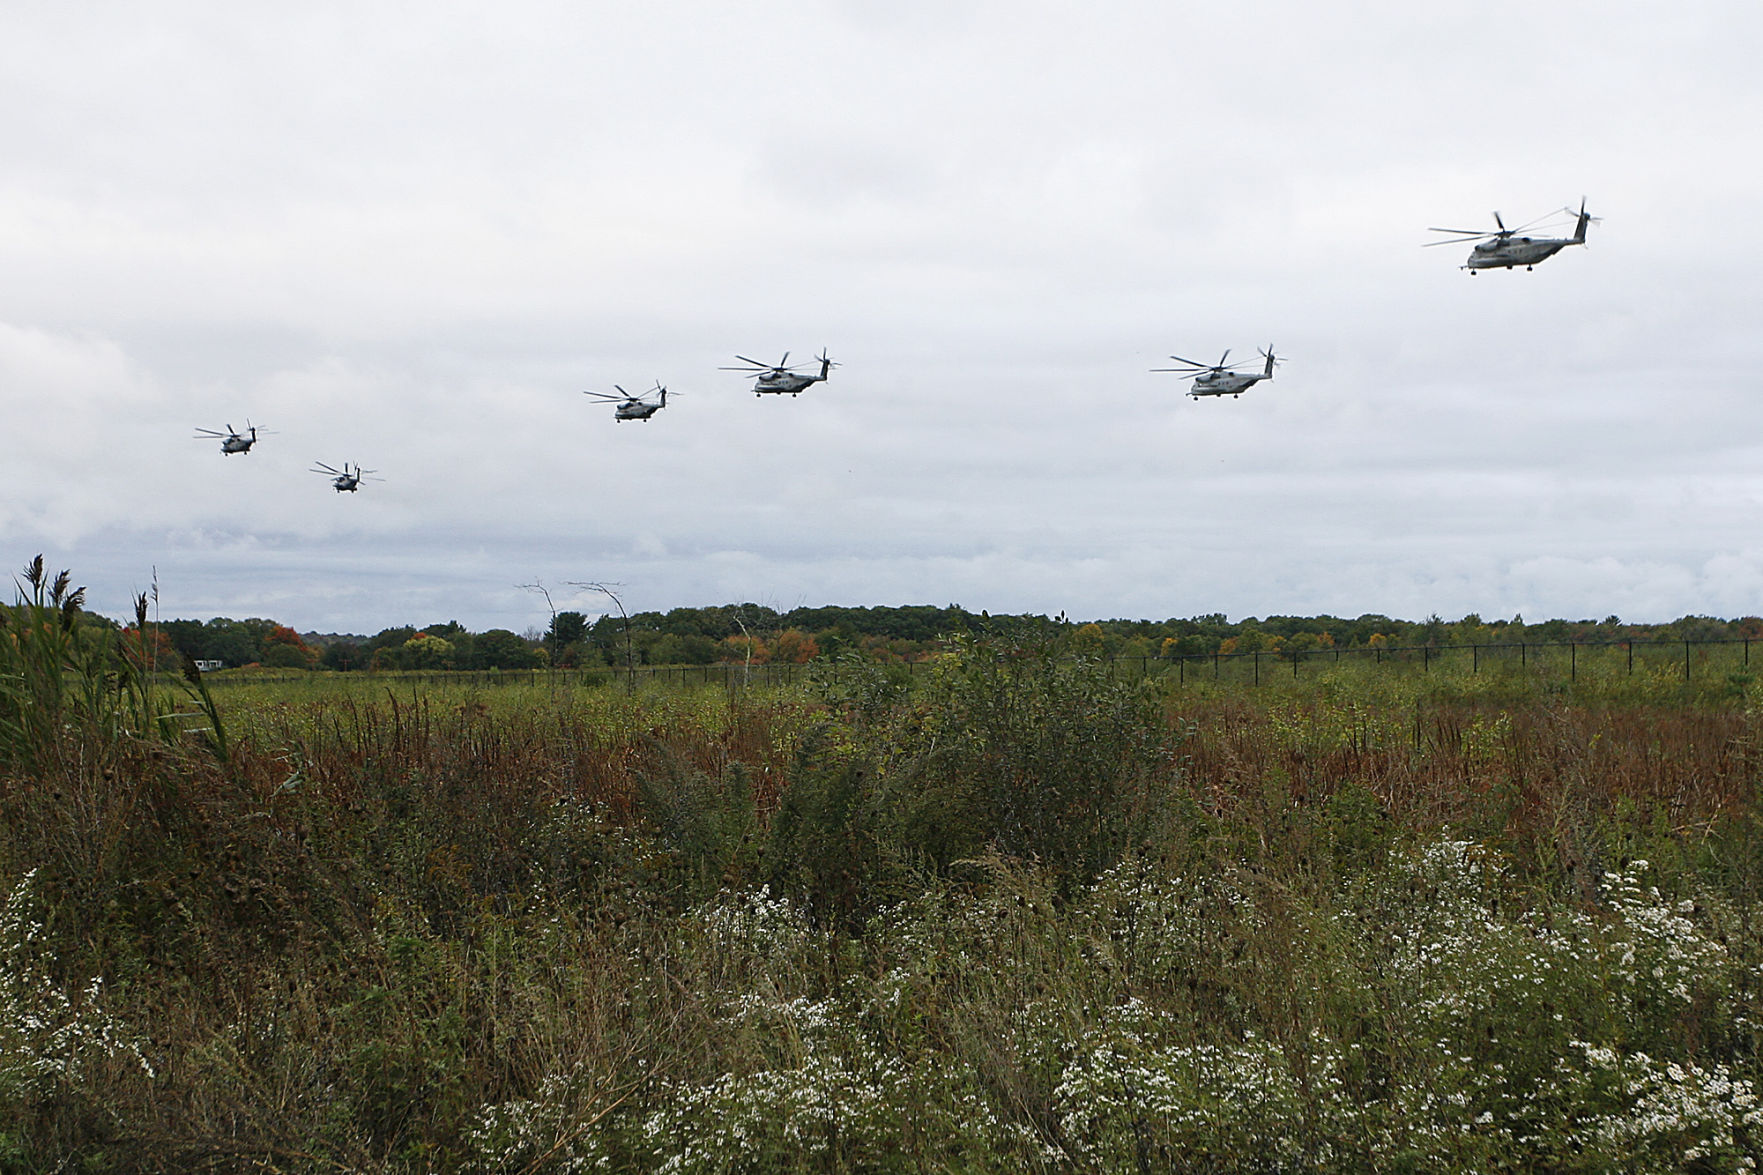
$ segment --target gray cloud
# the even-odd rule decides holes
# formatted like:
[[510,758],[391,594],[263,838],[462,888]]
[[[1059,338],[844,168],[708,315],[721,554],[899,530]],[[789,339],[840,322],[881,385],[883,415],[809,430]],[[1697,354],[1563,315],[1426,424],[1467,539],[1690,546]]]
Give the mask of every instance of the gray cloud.
[[[156,568],[171,613],[267,614],[308,629],[444,620],[521,628],[544,617],[521,581],[615,578],[638,608],[752,599],[779,604],[932,602],[1089,616],[1296,612],[1669,616],[1758,610],[1759,407],[1755,236],[1744,215],[1763,187],[1749,142],[1763,96],[1746,51],[1763,18],[1741,5],[1434,8],[1380,2],[1339,13],[1275,0],[1197,13],[1160,5],[852,5],[802,2],[632,10],[531,3],[487,15],[321,4],[272,14],[198,2],[97,20],[46,7],[12,14],[0,58],[0,393],[7,403],[0,555],[19,564],[42,548],[117,613]],[[1607,223],[1536,273],[1463,274],[1458,247],[1421,250],[1425,227],[1537,216],[1585,194]],[[1191,403],[1159,365],[1274,343],[1291,362],[1241,401]],[[720,363],[828,346],[847,366],[800,399],[754,398]],[[649,424],[621,423],[578,392],[661,380],[682,396]],[[223,458],[190,432],[248,419],[275,431],[248,457]],[[361,461],[387,479],[351,497],[306,472],[313,461]]]

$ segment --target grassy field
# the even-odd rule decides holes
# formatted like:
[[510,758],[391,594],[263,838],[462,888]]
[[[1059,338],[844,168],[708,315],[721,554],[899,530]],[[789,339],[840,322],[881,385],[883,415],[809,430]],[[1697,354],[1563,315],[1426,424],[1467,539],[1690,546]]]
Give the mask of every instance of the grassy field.
[[967,640],[917,675],[847,659],[818,667],[790,689],[400,683],[345,676],[205,688],[146,679],[81,642],[47,598],[0,645],[0,1170],[573,1171],[1738,1171],[1755,1167],[1763,881],[1756,796],[1762,718],[1742,665],[1684,677],[1681,664],[1476,665],[1284,664],[1254,682],[1136,675],[1056,649]]

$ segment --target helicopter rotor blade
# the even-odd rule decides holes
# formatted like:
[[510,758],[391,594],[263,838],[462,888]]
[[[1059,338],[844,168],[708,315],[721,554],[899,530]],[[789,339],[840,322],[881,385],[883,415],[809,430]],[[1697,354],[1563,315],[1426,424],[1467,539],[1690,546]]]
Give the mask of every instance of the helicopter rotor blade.
[[1501,234],[1511,231],[1506,228],[1500,214],[1496,209],[1493,214]]
[[1200,363],[1171,354],[1170,358],[1187,365],[1197,370],[1210,370],[1212,365]]
[[[1507,231],[1511,233],[1521,233],[1543,224],[1559,214],[1552,211]],[[1567,210],[1571,215],[1571,210]]]
[[747,364],[760,369],[769,369],[771,365],[737,354],[736,358]]

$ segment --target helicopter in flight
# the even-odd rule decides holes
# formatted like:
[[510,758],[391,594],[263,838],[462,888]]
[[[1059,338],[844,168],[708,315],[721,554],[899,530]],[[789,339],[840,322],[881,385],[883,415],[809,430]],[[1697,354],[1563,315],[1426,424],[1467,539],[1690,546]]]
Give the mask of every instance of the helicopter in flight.
[[[615,384],[617,394],[589,391],[583,393],[601,400],[615,403],[615,420],[621,422],[628,420],[647,420],[667,405],[668,389],[657,380],[655,388],[643,396],[636,396],[626,392],[623,388]],[[649,400],[648,395],[657,395],[659,399]]]
[[827,381],[830,370],[840,364],[830,360],[824,348],[817,360],[820,364],[820,373],[816,375],[804,374],[796,369],[813,365],[806,362],[788,366],[788,351],[777,365],[771,365],[737,355],[745,367],[724,367],[720,370],[740,371],[755,379],[754,390],[756,395],[773,394],[797,395],[814,383]]
[[222,456],[229,456],[235,453],[248,453],[257,440],[257,430],[248,420],[247,434],[240,434],[228,423],[225,433],[197,427],[195,439],[220,439]]
[[1246,390],[1259,382],[1272,379],[1275,366],[1284,361],[1276,357],[1271,346],[1259,352],[1265,359],[1265,369],[1259,373],[1238,370],[1248,361],[1241,361],[1237,364],[1227,364],[1229,349],[1224,352],[1218,365],[1209,365],[1171,355],[1184,367],[1164,369],[1150,369],[1156,372],[1172,372],[1185,376],[1196,376],[1188,395],[1196,399],[1203,397],[1228,395],[1238,397]]
[[1560,210],[1576,218],[1573,236],[1566,238],[1537,238],[1521,235],[1525,230],[1556,214],[1552,213],[1515,229],[1507,229],[1498,211],[1493,213],[1498,230],[1485,231],[1432,228],[1428,231],[1455,234],[1451,239],[1429,242],[1424,247],[1465,243],[1472,240],[1477,241],[1464,267],[1473,274],[1482,269],[1523,267],[1528,270],[1570,245],[1584,245],[1588,225],[1597,219],[1587,214],[1584,198],[1577,213],[1570,207]]
[[377,472],[363,469],[359,464],[351,465],[346,461],[341,471],[321,462],[317,462],[311,471],[332,478],[332,485],[336,492],[356,492],[363,480],[384,481],[380,478],[370,478],[365,475]]

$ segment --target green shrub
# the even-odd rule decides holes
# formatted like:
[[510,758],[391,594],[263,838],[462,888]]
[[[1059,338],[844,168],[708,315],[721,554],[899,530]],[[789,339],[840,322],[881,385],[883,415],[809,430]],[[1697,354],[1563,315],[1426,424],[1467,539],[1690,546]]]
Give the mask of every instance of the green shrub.
[[1063,655],[1059,644],[1011,645],[962,637],[936,667],[921,720],[909,734],[912,769],[887,788],[906,844],[924,851],[939,867],[993,848],[1010,856],[1036,860],[1073,884],[1088,881],[1112,863],[1127,845],[1152,833],[1152,816],[1173,780],[1159,707],[1143,682],[1117,680],[1106,661]]

